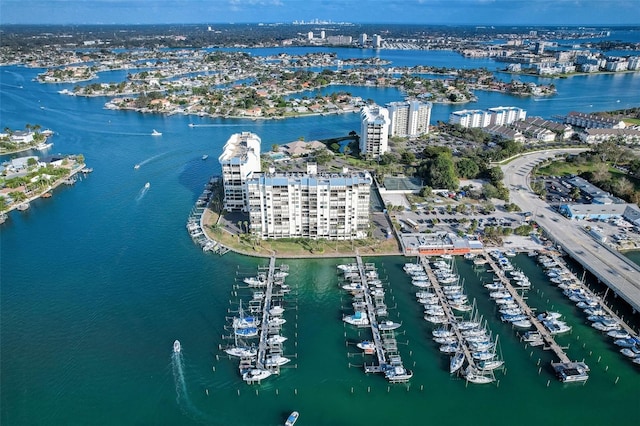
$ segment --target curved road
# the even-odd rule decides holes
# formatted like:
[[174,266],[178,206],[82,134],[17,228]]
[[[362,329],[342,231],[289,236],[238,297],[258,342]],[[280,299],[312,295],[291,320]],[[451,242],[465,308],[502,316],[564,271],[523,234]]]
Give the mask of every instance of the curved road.
[[595,240],[583,230],[581,221],[569,220],[555,211],[543,200],[538,197],[530,188],[530,173],[535,165],[559,154],[574,153],[586,150],[583,148],[571,149],[542,151],[524,155],[501,167],[504,173],[504,183],[510,191],[511,201],[521,207],[523,211],[528,211],[532,212],[537,223],[570,255],[579,262],[618,295],[630,304],[636,312],[640,312],[640,267],[623,256],[610,250]]

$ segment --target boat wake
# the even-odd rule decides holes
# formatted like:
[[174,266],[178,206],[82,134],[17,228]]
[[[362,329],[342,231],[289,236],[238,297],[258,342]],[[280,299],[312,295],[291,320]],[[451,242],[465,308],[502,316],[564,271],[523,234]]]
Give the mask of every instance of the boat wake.
[[194,406],[189,397],[187,386],[184,373],[184,362],[182,350],[176,351],[174,344],[174,349],[171,355],[172,357],[172,367],[174,379],[176,395],[176,401],[182,412],[193,420],[205,424],[211,424],[210,419],[203,413]]
[[137,202],[141,201],[149,190],[150,186],[149,182],[147,182],[139,192],[136,198],[136,202]]

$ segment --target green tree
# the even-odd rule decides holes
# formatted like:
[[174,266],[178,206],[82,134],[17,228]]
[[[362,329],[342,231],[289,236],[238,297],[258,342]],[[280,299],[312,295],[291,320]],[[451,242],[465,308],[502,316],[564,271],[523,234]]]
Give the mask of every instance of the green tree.
[[480,169],[476,161],[470,158],[462,158],[455,163],[456,172],[458,176],[462,178],[472,179],[478,176]]

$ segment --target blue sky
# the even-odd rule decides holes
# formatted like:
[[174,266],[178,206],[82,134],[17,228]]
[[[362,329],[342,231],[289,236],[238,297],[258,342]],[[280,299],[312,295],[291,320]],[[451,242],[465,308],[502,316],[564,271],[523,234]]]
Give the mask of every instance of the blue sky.
[[287,22],[316,19],[360,23],[470,24],[503,25],[640,25],[640,0],[113,0],[0,0],[0,24],[105,24],[228,23]]

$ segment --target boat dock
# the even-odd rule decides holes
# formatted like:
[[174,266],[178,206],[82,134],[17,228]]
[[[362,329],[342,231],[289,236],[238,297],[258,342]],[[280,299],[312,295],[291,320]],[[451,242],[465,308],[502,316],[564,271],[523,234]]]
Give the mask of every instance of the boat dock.
[[210,238],[205,231],[203,220],[206,207],[209,203],[213,187],[217,182],[217,178],[212,178],[205,186],[205,188],[202,194],[198,199],[189,216],[186,226],[190,235],[195,243],[197,243],[206,253],[207,251],[223,255],[231,250],[218,242]]
[[375,347],[376,356],[378,360],[378,367],[387,363],[386,358],[382,343],[382,338],[380,332],[369,286],[366,284],[367,280],[365,264],[360,256],[356,256],[356,260],[358,267],[358,271],[360,276],[360,280],[364,287],[364,296],[366,305]]
[[475,361],[467,345],[464,344],[465,340],[456,324],[458,320],[455,316],[451,308],[447,302],[447,299],[429,262],[428,257],[420,256],[419,258],[422,265],[436,294],[445,313],[448,322],[453,330],[466,359],[466,363],[470,366],[472,370],[476,369]]
[[562,364],[566,364],[571,363],[571,361],[564,351],[564,350],[555,340],[547,328],[538,320],[537,316],[524,300],[522,296],[518,293],[504,273],[491,256],[484,254],[484,258],[490,266],[494,273],[500,280],[501,283],[511,295],[513,299],[518,305],[524,314],[529,320],[541,337],[545,345],[545,349],[553,351]]
[[606,314],[613,318],[617,322],[618,322],[623,329],[633,337],[638,338],[638,333],[613,311],[604,301],[605,298],[610,289],[608,286],[604,296],[600,297],[595,294],[569,270],[564,261],[558,255],[550,255],[549,257],[557,264],[559,268],[574,278],[572,282],[579,284],[583,292],[593,299],[600,301],[599,307],[606,312]]
[[271,256],[269,263],[268,270],[266,276],[266,286],[264,292],[262,318],[257,357],[256,364],[259,368],[265,368],[265,362],[267,350],[267,339],[269,332],[269,311],[271,307],[271,301],[273,294],[273,288],[276,258]]
[[358,327],[371,327],[373,348],[370,352],[365,351],[365,353],[375,354],[378,364],[368,365],[365,362],[364,369],[366,373],[383,373],[388,381],[392,383],[404,383],[410,380],[413,373],[405,368],[399,354],[394,330],[402,325],[389,320],[378,321],[378,316],[387,316],[387,310],[384,300],[384,291],[382,287],[382,283],[379,279],[375,264],[371,263],[364,263],[361,257],[357,255],[355,264],[345,265],[343,270],[346,279],[351,283],[346,286],[352,286],[351,290],[354,294],[356,311],[354,315],[342,319],[347,322]]

